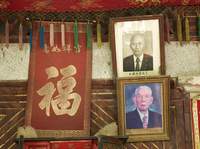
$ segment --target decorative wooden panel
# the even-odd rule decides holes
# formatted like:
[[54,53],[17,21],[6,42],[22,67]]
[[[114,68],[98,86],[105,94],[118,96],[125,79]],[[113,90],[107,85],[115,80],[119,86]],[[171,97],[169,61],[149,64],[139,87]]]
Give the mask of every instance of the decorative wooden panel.
[[117,112],[116,114],[117,108],[117,104],[115,91],[113,87],[113,81],[109,80],[110,81],[105,81],[101,80],[99,81],[93,81],[92,84],[92,91],[91,110],[91,135],[93,135],[99,130],[108,124],[113,123],[111,122],[116,122],[117,116]]
[[[171,133],[169,141],[138,142],[136,143],[127,143],[126,146],[127,149],[192,149],[191,123],[190,102],[189,98],[189,94],[186,93],[183,88],[177,87],[174,85],[171,86],[170,111],[170,131]],[[0,85],[0,149],[15,149],[16,145],[14,141],[15,140],[17,128],[24,125],[24,121],[26,101],[26,82],[1,82]],[[106,125],[113,122],[117,122],[117,104],[115,84],[112,80],[93,80],[92,83],[91,116],[91,135],[93,135]]]

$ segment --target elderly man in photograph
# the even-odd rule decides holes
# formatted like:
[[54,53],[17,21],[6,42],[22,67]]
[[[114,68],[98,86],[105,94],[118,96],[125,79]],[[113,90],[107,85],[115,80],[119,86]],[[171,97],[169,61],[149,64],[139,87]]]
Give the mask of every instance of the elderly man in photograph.
[[140,87],[136,88],[134,95],[132,96],[132,100],[136,107],[137,108],[133,111],[126,113],[126,128],[128,129],[151,128],[161,128],[162,126],[162,118],[161,114],[150,110],[149,108],[153,101],[152,91],[150,87],[146,86],[138,86]]
[[132,51],[133,54],[124,58],[123,61],[123,70],[124,72],[131,71],[149,71],[153,70],[153,57],[150,55],[144,53],[145,47],[145,41],[144,34],[140,33],[139,33],[132,35],[130,42],[130,47]]

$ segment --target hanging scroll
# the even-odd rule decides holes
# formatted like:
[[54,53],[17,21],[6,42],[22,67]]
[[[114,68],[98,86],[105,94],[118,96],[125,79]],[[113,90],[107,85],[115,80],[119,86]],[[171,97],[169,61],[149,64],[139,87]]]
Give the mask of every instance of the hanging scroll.
[[5,26],[5,40],[6,48],[9,48],[9,23],[7,19]]
[[80,53],[76,53],[74,49],[74,40],[73,27],[74,23],[64,23],[68,28],[65,32],[65,41],[67,48],[71,48],[68,53],[65,47],[64,49],[62,40],[64,28],[61,29],[61,22],[42,22],[44,29],[44,44],[48,51],[47,53],[40,47],[40,23],[36,21],[33,25],[33,41],[28,84],[28,101],[26,113],[26,125],[31,125],[36,131],[39,137],[46,137],[89,136],[89,130],[90,95],[91,77],[91,50],[86,49],[86,23],[78,23],[79,33],[78,31]]
[[183,39],[182,34],[182,20],[180,15],[177,15],[177,23],[176,21],[177,25],[176,23],[177,27],[177,37],[180,44],[182,47],[182,39],[183,41],[182,37]]

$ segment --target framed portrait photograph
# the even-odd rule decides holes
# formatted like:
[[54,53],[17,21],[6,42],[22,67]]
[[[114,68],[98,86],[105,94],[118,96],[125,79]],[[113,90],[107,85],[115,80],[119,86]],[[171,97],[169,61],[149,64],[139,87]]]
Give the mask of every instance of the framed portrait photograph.
[[111,35],[111,46],[113,54],[113,66],[117,77],[145,76],[161,75],[165,74],[164,45],[164,38],[163,15],[146,15],[144,16],[134,16],[128,17],[112,18],[110,19]]
[[192,101],[192,120],[193,136],[193,143],[194,149],[199,149],[200,147],[200,128],[199,130],[200,126],[200,96],[197,96],[193,98]]
[[169,79],[171,79],[167,76],[161,76],[159,77],[147,77],[119,78],[117,82],[118,107],[118,115],[119,135],[128,135],[128,142],[144,141],[169,140]]

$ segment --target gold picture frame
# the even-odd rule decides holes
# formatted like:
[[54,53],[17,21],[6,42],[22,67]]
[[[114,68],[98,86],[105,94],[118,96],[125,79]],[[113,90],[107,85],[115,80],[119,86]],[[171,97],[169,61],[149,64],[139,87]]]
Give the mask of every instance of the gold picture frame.
[[[143,141],[147,141],[168,140],[169,138],[169,93],[170,87],[169,83],[170,77],[168,76],[161,76],[159,77],[147,77],[119,78],[117,81],[117,85],[118,107],[118,113],[119,135],[125,135],[129,136],[128,142]],[[148,121],[147,128],[143,128],[141,125],[141,119],[138,119],[138,113],[136,114],[136,110],[140,108],[138,101],[134,104],[133,99],[137,99],[135,97],[136,93],[136,89],[144,87],[144,86],[151,90],[151,95],[152,99],[148,112]],[[142,99],[146,98],[151,96],[144,95],[146,96],[141,95]],[[143,102],[140,106],[145,106]]]
[[[164,26],[163,15],[144,15],[142,16],[134,16],[126,17],[112,18],[110,19],[111,43],[111,47],[113,55],[113,68],[115,71],[117,77],[123,77],[154,76],[165,75],[165,70],[164,47]],[[137,40],[139,35],[141,39],[142,37],[142,42]],[[140,51],[138,50],[139,45],[141,46]],[[137,57],[138,59],[138,70],[137,67]],[[142,51],[142,54],[139,52]]]

